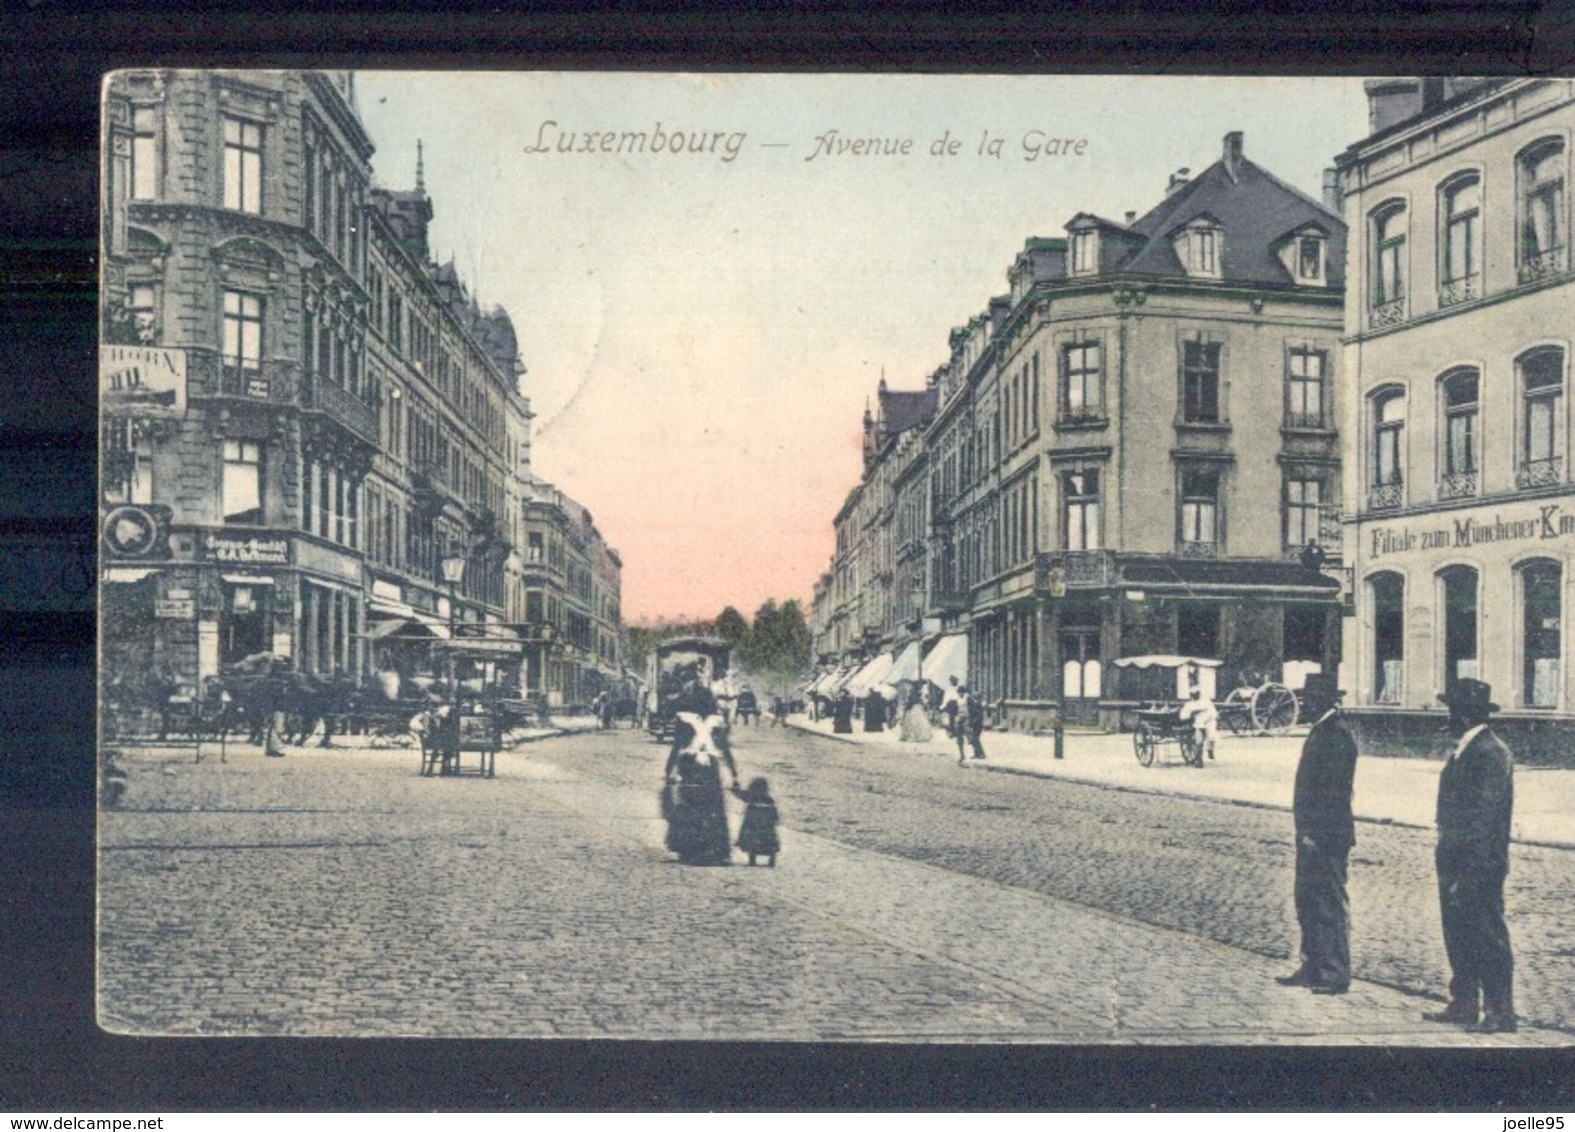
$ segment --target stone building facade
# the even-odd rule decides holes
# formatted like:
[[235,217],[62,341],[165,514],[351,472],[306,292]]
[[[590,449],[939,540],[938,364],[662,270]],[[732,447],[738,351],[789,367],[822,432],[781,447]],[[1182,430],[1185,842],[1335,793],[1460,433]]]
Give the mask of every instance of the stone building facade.
[[1358,601],[1345,672],[1355,713],[1373,739],[1424,736],[1440,722],[1438,695],[1463,676],[1490,682],[1519,758],[1568,747],[1575,724],[1575,674],[1566,658],[1571,631],[1571,568],[1575,563],[1575,490],[1570,477],[1570,354],[1575,337],[1575,300],[1570,257],[1570,155],[1575,132],[1575,84],[1567,79],[1474,80],[1388,79],[1368,83],[1373,131],[1338,159],[1347,221],[1361,248],[1351,261],[1346,333],[1347,478],[1345,496]]

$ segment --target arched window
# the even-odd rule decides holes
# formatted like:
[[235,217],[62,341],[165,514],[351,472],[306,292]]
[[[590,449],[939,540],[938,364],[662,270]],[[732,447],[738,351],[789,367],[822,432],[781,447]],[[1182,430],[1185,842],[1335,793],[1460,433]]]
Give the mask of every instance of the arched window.
[[1521,488],[1552,485],[1562,482],[1564,438],[1563,415],[1564,351],[1555,346],[1529,351],[1517,361],[1521,398],[1521,459],[1516,481]]
[[1406,404],[1405,391],[1399,388],[1388,388],[1372,395],[1372,459],[1370,467],[1372,477],[1369,504],[1370,509],[1394,508],[1404,503],[1404,468],[1405,458],[1404,435]]
[[1376,704],[1399,704],[1402,699],[1404,683],[1404,580],[1399,573],[1383,573],[1371,577],[1369,584],[1373,614],[1373,654],[1374,661],[1372,702]]
[[1408,228],[1408,216],[1405,203],[1394,203],[1374,214],[1372,222],[1373,260],[1372,321],[1375,326],[1386,325],[1403,317],[1403,303],[1406,292],[1406,260]]
[[1525,707],[1549,708],[1558,707],[1561,680],[1562,570],[1559,561],[1539,559],[1525,564],[1519,569],[1522,611],[1521,649],[1523,666],[1522,700]]
[[1481,293],[1477,280],[1481,269],[1481,180],[1477,173],[1468,173],[1455,178],[1445,185],[1440,194],[1440,305],[1445,306],[1479,297]]
[[1463,368],[1445,375],[1440,382],[1440,403],[1443,416],[1441,446],[1442,452],[1439,496],[1444,499],[1468,497],[1477,493],[1479,431],[1478,424],[1479,375],[1476,369]]
[[1519,278],[1523,283],[1564,271],[1566,240],[1565,147],[1562,139],[1549,139],[1524,150],[1517,162],[1519,228]]
[[1449,692],[1460,678],[1478,678],[1478,572],[1469,566],[1454,566],[1440,572],[1439,579],[1443,612],[1443,690]]

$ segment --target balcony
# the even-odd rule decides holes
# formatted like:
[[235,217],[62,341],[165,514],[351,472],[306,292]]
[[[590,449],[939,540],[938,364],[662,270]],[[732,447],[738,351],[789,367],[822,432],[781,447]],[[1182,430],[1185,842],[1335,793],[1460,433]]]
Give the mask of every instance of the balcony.
[[1438,306],[1444,308],[1479,299],[1482,295],[1480,276],[1474,275],[1444,282],[1440,287],[1438,295]]
[[1517,472],[1517,487],[1524,489],[1540,487],[1557,486],[1563,482],[1562,465],[1562,457],[1552,457],[1544,459],[1523,461]]
[[1118,579],[1113,553],[1103,550],[1088,550],[1043,554],[1037,555],[1035,588],[1053,593],[1058,589],[1096,589],[1108,587]]
[[354,436],[375,447],[379,442],[378,414],[376,408],[328,381],[319,379],[303,382],[303,409],[320,413],[332,420]]
[[1475,497],[1478,493],[1478,475],[1476,470],[1456,473],[1447,473],[1441,477],[1438,486],[1438,499],[1443,500],[1451,500]]
[[1405,497],[1403,482],[1397,480],[1393,482],[1374,485],[1370,490],[1368,496],[1368,510],[1375,511],[1398,509],[1404,505]]
[[221,364],[221,356],[215,351],[192,348],[187,350],[187,371],[190,395],[200,397],[223,397],[270,404],[284,404],[294,400],[296,388],[296,371],[293,363],[262,361],[252,368],[231,367]]
[[1370,309],[1369,324],[1372,329],[1379,329],[1399,324],[1406,319],[1405,298],[1399,298],[1376,303]]
[[1530,283],[1562,274],[1566,269],[1565,248],[1559,247],[1536,253],[1526,255],[1519,267],[1518,274],[1519,282],[1523,284]]
[[965,612],[969,607],[970,603],[969,594],[964,591],[932,591],[929,596],[929,606],[932,611],[944,614]]

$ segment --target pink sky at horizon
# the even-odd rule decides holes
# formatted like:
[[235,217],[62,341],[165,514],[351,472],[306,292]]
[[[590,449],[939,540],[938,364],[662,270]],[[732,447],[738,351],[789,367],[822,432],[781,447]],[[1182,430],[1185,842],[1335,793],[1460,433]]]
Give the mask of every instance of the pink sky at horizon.
[[[1247,156],[1314,197],[1333,157],[1367,130],[1361,80],[1011,76],[717,75],[360,72],[358,106],[375,144],[376,180],[392,189],[412,187],[418,138],[434,208],[433,256],[453,261],[479,302],[504,306],[517,328],[535,420],[534,470],[588,508],[623,562],[623,613],[629,622],[712,618],[729,604],[749,618],[765,599],[808,601],[833,549],[832,518],[860,477],[860,419],[883,374],[892,389],[918,389],[947,356],[947,336],[1007,289],[1005,273],[1028,236],[1058,236],[1075,212],[1147,211],[1161,196],[1169,172],[1212,164],[1225,132],[1243,130]],[[708,137],[744,135],[733,158],[712,154],[528,153],[548,120],[564,131],[704,131]],[[829,129],[851,137],[910,138],[907,157],[810,156]],[[1034,132],[1088,138],[1083,158],[1028,160],[1024,141]],[[964,142],[954,157],[931,157],[928,147],[944,134]],[[978,150],[988,137],[1003,141],[998,157]]]

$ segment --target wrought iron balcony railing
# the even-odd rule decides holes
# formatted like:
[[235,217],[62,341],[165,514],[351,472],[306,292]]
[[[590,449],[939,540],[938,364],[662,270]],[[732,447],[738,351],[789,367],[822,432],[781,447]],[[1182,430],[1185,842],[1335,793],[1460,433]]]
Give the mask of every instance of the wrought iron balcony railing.
[[1448,500],[1475,497],[1478,493],[1478,472],[1470,471],[1444,474],[1439,481],[1438,496],[1441,500]]
[[1368,494],[1368,510],[1382,510],[1395,509],[1404,505],[1405,497],[1403,482],[1397,480],[1393,482],[1373,485]]
[[1562,274],[1566,269],[1566,248],[1558,247],[1525,256],[1519,267],[1518,278],[1521,283],[1528,283]]
[[1453,280],[1445,281],[1439,288],[1438,303],[1441,308],[1479,299],[1482,294],[1480,276],[1472,275]]
[[1218,557],[1218,543],[1214,541],[1192,540],[1183,539],[1178,542],[1177,553],[1181,558],[1212,559]]
[[374,407],[333,383],[318,378],[303,383],[303,408],[322,413],[342,426],[353,435],[369,444],[376,445],[379,441],[378,414]]
[[1299,412],[1291,411],[1286,413],[1284,427],[1295,429],[1325,429],[1330,427],[1325,415],[1322,411]]
[[262,361],[245,365],[227,365],[216,351],[191,348],[187,350],[187,371],[190,394],[195,396],[230,397],[275,404],[292,402],[296,394],[296,370],[293,363]]
[[1543,459],[1523,461],[1517,472],[1517,486],[1521,488],[1529,488],[1560,485],[1563,481],[1562,457],[1551,457]]
[[1377,329],[1399,324],[1405,320],[1406,316],[1405,300],[1403,297],[1373,304],[1370,310],[1369,321],[1371,328]]

